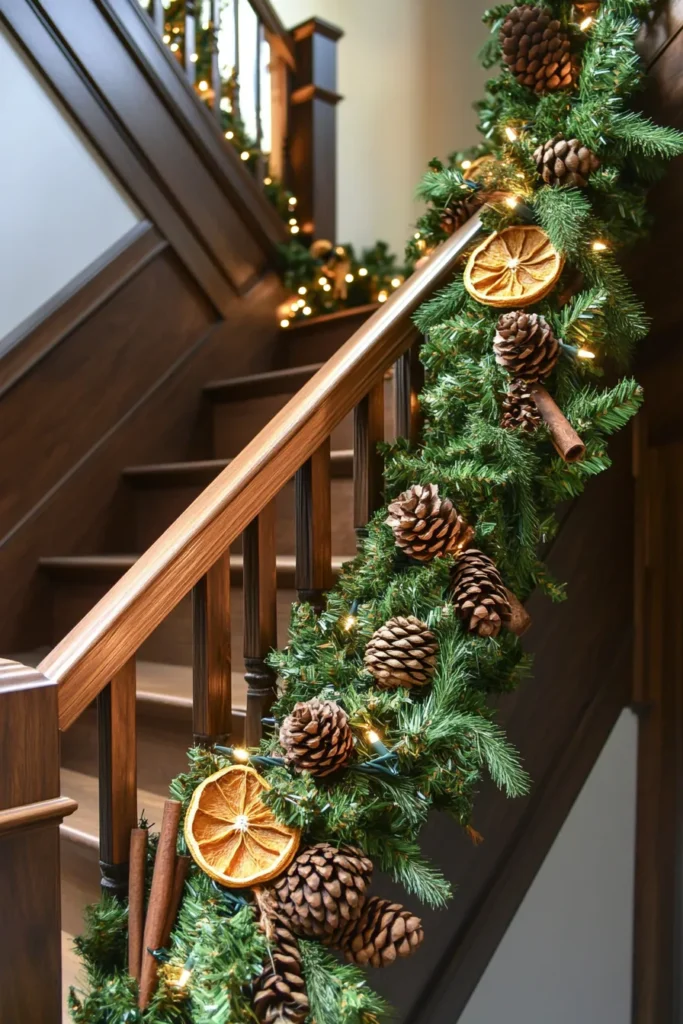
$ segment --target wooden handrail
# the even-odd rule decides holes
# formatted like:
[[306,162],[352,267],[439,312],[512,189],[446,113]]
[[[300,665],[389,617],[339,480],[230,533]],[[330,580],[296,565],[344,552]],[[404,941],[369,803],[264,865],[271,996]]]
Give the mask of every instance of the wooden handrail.
[[385,303],[286,405],[39,665],[40,673],[59,684],[59,727],[66,730],[133,656],[143,642],[330,435],[333,429],[369,392],[389,367],[406,351],[418,335],[411,318],[420,305],[451,278],[460,255],[481,230],[480,216],[476,214],[447,242]]
[[262,23],[269,36],[271,45],[277,49],[278,53],[287,63],[291,68],[295,68],[294,44],[290,34],[286,29],[270,0],[249,0],[253,10]]

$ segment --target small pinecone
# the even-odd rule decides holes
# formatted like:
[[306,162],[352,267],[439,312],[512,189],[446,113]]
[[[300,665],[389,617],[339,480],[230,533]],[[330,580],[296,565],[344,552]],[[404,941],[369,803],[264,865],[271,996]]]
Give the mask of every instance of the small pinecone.
[[519,429],[530,433],[535,431],[541,423],[541,417],[535,402],[525,382],[521,380],[515,380],[510,384],[508,392],[503,401],[503,414],[501,422],[502,427],[508,429]]
[[467,625],[469,631],[485,637],[496,637],[504,623],[510,619],[511,609],[501,577],[493,561],[482,552],[476,549],[468,549],[456,562],[451,572],[451,581],[450,594],[457,614]]
[[341,936],[339,944],[347,960],[361,966],[370,965],[375,968],[387,966],[398,958],[410,956],[421,944],[424,936],[421,920],[400,905],[378,897],[372,897],[366,904],[359,919],[347,926]]
[[600,159],[577,139],[566,140],[561,134],[535,149],[534,156],[538,171],[545,183],[551,185],[573,185],[584,188],[591,173],[600,167]]
[[448,235],[452,235],[472,217],[482,205],[482,200],[477,192],[473,192],[471,195],[451,204],[442,211],[440,225],[443,231]]
[[539,314],[527,313],[523,309],[503,314],[499,319],[493,346],[497,363],[508,371],[512,377],[531,383],[537,382],[548,376],[554,368],[559,357],[559,342],[545,318]]
[[352,847],[336,848],[327,843],[320,843],[305,850],[296,857],[285,874],[275,885],[275,894],[281,909],[288,920],[295,935],[319,938],[330,943],[346,924],[357,919],[362,910],[373,869],[372,863],[359,849]]
[[540,93],[570,88],[574,85],[578,72],[578,66],[572,54],[569,37],[547,8],[524,4],[512,8],[504,21],[501,31],[501,40],[504,60],[518,82]]
[[450,500],[439,498],[438,485],[428,484],[414,486],[401,494],[389,507],[389,515],[386,521],[392,528],[397,546],[413,559],[424,562],[428,562],[458,550],[470,541],[473,531],[464,521]]
[[365,651],[364,661],[366,670],[374,676],[379,686],[385,689],[395,689],[401,686],[409,688],[424,686],[430,682],[435,673],[438,644],[436,638],[425,623],[413,616],[391,618],[374,633]]
[[263,972],[256,985],[253,1004],[256,1017],[264,1024],[304,1024],[310,1009],[302,967],[301,954],[297,940],[287,922],[281,914],[276,914],[272,920],[271,948]]
[[353,752],[353,735],[345,712],[334,702],[314,699],[296,704],[292,712],[284,721],[280,729],[279,740],[285,752],[285,760],[288,766],[300,771],[308,771],[315,776],[324,777],[342,768],[349,760]]

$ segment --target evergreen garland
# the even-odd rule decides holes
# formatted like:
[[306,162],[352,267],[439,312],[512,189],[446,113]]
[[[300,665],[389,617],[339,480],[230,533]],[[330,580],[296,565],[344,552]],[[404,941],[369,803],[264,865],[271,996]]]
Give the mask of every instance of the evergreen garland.
[[[500,411],[508,382],[491,349],[499,312],[471,298],[459,276],[419,310],[415,321],[426,339],[422,352],[427,381],[420,400],[426,417],[422,439],[414,449],[404,438],[385,446],[387,498],[416,484],[436,484],[476,530],[476,546],[493,558],[507,587],[523,600],[538,586],[553,600],[562,600],[564,587],[550,577],[540,552],[557,531],[556,504],[581,492],[587,479],[609,467],[606,439],[630,420],[641,402],[640,388],[630,377],[609,388],[598,382],[606,360],[625,366],[636,342],[645,336],[648,322],[615,257],[621,248],[642,237],[647,224],[645,193],[667,160],[683,152],[683,137],[629,110],[626,104],[644,77],[633,43],[650,6],[645,0],[605,0],[585,34],[573,22],[568,0],[552,0],[546,5],[567,27],[582,64],[577,91],[536,96],[504,70],[489,85],[479,108],[483,146],[431,166],[419,190],[429,205],[410,247],[413,259],[443,239],[442,210],[482,187],[463,174],[473,159],[490,154],[488,194],[518,196],[515,208],[494,200],[483,215],[489,231],[530,218],[544,229],[568,262],[556,290],[536,307],[565,345],[547,386],[587,446],[584,460],[568,465],[556,455],[544,426],[533,433],[500,428]],[[531,668],[516,636],[504,631],[494,640],[466,632],[447,597],[453,556],[422,565],[399,556],[384,510],[372,519],[360,555],[346,567],[319,618],[307,604],[293,607],[288,648],[269,659],[285,684],[273,714],[281,721],[300,700],[334,700],[344,708],[357,739],[353,764],[327,779],[292,773],[283,765],[276,731],[264,740],[255,762],[272,787],[265,798],[280,820],[303,830],[302,846],[321,841],[357,845],[415,899],[442,908],[451,896],[447,880],[420,854],[419,833],[433,808],[447,812],[470,832],[474,794],[486,773],[510,798],[526,793],[529,783],[518,756],[496,724],[488,696],[515,688]],[[162,972],[159,990],[144,1014],[136,1009],[134,987],[125,974],[126,908],[106,898],[88,913],[85,936],[78,941],[92,991],[71,996],[72,1016],[78,1024],[126,1021],[232,1024],[252,1022],[251,989],[268,954],[249,892],[226,891],[193,867]],[[376,629],[394,616],[416,616],[438,638],[439,652],[434,682],[421,689],[381,690],[363,666],[364,650]],[[386,1009],[357,967],[345,965],[318,943],[300,943],[313,1024],[374,1024]],[[585,188],[544,186],[532,158],[535,148],[560,132],[592,148],[601,162]],[[232,762],[229,751],[190,750],[190,770],[172,783],[171,794],[186,806],[197,784]],[[512,5],[503,3],[485,14],[492,34],[482,54],[486,67],[500,62],[499,29]],[[380,735],[390,754],[378,758],[371,730]],[[578,348],[589,348],[596,360],[576,359]]]

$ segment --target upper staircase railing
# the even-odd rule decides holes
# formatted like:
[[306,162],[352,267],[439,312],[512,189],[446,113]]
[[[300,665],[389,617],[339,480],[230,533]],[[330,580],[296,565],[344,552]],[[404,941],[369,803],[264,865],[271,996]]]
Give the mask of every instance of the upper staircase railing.
[[[230,586],[229,546],[242,534],[244,609],[244,648],[247,684],[245,744],[256,745],[261,735],[261,720],[275,697],[276,678],[264,659],[276,642],[275,497],[288,481],[296,477],[296,587],[299,598],[319,607],[332,583],[330,481],[330,435],[350,412],[354,413],[354,519],[360,533],[384,500],[381,462],[376,447],[384,438],[384,376],[396,364],[396,433],[415,438],[419,420],[418,332],[411,318],[420,305],[451,278],[457,263],[482,227],[477,214],[432,256],[307,383],[40,664],[37,671],[6,661],[0,676],[0,906],[17,905],[17,919],[0,964],[0,1011],[11,998],[9,1019],[39,1020],[52,1024],[60,1020],[58,824],[74,805],[59,796],[58,731],[68,729],[94,699],[98,705],[100,857],[104,888],[123,895],[126,889],[129,831],[137,824],[135,655],[143,642],[190,591],[193,605],[193,731],[197,742],[210,744],[228,738],[231,728]],[[34,985],[35,931],[40,930],[41,986]]]

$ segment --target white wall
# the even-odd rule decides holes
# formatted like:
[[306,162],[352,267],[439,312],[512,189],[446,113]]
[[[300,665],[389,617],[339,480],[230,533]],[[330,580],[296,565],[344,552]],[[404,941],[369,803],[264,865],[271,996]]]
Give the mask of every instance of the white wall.
[[0,26],[0,130],[1,136],[0,193],[0,340],[130,230],[142,216],[130,201],[4,29]]
[[624,711],[541,869],[463,1014],[458,1024],[489,1024],[503,1019],[507,1024],[630,1024],[633,893],[636,791],[637,721],[632,712]]
[[401,255],[413,222],[422,207],[413,200],[415,188],[430,159],[477,142],[476,117],[471,105],[480,95],[486,77],[475,57],[487,34],[480,17],[489,4],[488,0],[277,0],[278,13],[289,27],[315,14],[340,26],[346,34],[339,44],[339,90],[345,99],[338,108],[338,240],[362,246],[383,238]]

